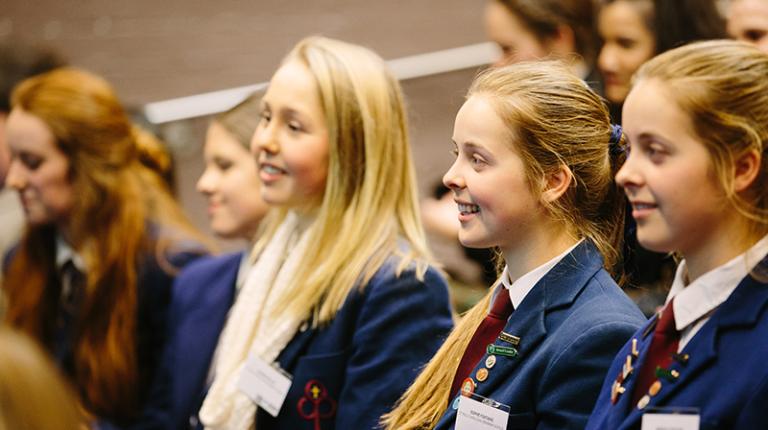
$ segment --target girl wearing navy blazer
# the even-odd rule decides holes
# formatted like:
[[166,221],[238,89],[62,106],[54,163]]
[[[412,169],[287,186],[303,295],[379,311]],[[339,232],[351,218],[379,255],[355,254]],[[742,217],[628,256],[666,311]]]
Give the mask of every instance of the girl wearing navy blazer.
[[[461,429],[460,416],[492,416],[482,411],[466,412],[477,399],[499,405],[500,415],[492,428],[582,429],[613,355],[643,321],[643,316],[608,274],[616,267],[622,234],[623,197],[612,178],[619,154],[609,151],[609,141],[615,146],[620,136],[613,132],[606,107],[598,96],[559,62],[520,63],[486,71],[473,82],[467,100],[457,114],[453,137],[456,160],[443,179],[455,196],[460,224],[459,238],[466,247],[498,247],[506,265],[498,281],[485,298],[465,315],[443,346],[384,421],[388,429]],[[495,333],[487,328],[494,318],[498,323]],[[507,309],[506,314],[498,311],[498,304]]]
[[3,288],[8,304],[5,320],[44,344],[75,388],[83,410],[94,418],[99,428],[141,428],[159,426],[163,419],[153,407],[155,382],[165,339],[166,319],[172,281],[179,268],[206,252],[202,238],[186,220],[157,171],[148,169],[147,165],[163,166],[150,150],[158,149],[157,141],[133,126],[107,81],[82,70],[64,68],[31,78],[16,86],[12,99],[13,109],[7,120],[7,142],[13,155],[6,183],[20,194],[28,226],[20,243],[10,256]]
[[[164,368],[170,385],[171,409],[170,424],[173,429],[194,428],[198,422],[197,414],[212,376],[210,370],[218,340],[230,308],[250,266],[249,252],[238,252],[200,259],[185,267],[175,280],[169,318],[169,337]],[[257,230],[268,209],[260,193],[260,182],[255,163],[249,152],[250,140],[259,120],[261,94],[253,94],[231,109],[215,117],[208,128],[204,145],[205,170],[197,182],[197,190],[207,198],[210,228],[220,238],[245,240],[249,251],[253,245]]]
[[310,37],[298,43],[275,73],[262,100],[260,121],[252,139],[252,150],[257,158],[264,201],[276,207],[268,216],[254,249],[256,260],[235,302],[219,342],[214,380],[198,415],[206,429],[370,429],[376,427],[379,416],[391,407],[421,367],[436,351],[452,324],[446,283],[431,264],[418,214],[414,175],[408,144],[405,113],[400,88],[380,57],[363,47],[320,37]]
[[[763,362],[768,350],[765,340],[768,332],[768,193],[767,147],[768,141],[768,57],[756,48],[740,42],[714,41],[692,44],[666,52],[640,67],[624,106],[624,129],[629,141],[630,155],[616,177],[631,202],[640,244],[655,251],[676,253],[682,258],[661,315],[651,319],[620,351],[609,371],[587,427],[591,429],[638,429],[656,419],[668,428],[674,426],[670,420],[692,420],[699,428],[746,429],[768,428],[768,370]],[[688,412],[690,416],[681,418],[680,412]]]

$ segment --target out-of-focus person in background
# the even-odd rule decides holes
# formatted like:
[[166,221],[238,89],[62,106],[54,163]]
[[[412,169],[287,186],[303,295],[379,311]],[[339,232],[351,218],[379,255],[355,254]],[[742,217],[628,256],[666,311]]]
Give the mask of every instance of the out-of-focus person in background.
[[768,53],[768,0],[732,0],[729,7],[728,19],[727,26],[728,32],[733,38],[750,43],[754,44],[764,52]]
[[206,391],[214,376],[211,370],[220,333],[223,328],[230,308],[250,266],[249,252],[253,246],[259,225],[269,209],[260,194],[261,184],[254,159],[249,150],[251,138],[260,119],[260,99],[263,94],[257,93],[212,120],[207,131],[204,147],[205,169],[197,184],[197,190],[207,198],[210,227],[219,238],[242,240],[245,244],[245,251],[197,260],[183,269],[174,283],[169,322],[170,337],[163,369],[170,379],[172,408],[171,429],[195,428],[199,421],[197,415]]
[[[621,109],[625,98],[629,91],[632,76],[641,65],[654,56],[680,45],[699,40],[721,38],[725,36],[725,23],[717,8],[714,0],[603,0],[598,14],[598,30],[602,43],[598,59],[598,67],[603,76],[604,94],[609,103],[612,119],[617,124],[621,122]],[[649,251],[638,245],[635,233],[635,221],[627,214],[624,254],[627,291],[638,304],[646,316],[652,316],[663,303],[666,296],[666,290],[674,274],[675,262],[670,255]]]
[[45,352],[27,336],[4,325],[0,325],[0,430],[87,430],[84,416],[79,412],[76,396]]
[[[10,153],[5,140],[5,125],[10,109],[10,97],[12,89],[17,83],[31,76],[51,70],[62,66],[66,63],[62,56],[51,48],[32,45],[19,41],[0,42],[0,266],[3,262],[2,258],[10,247],[18,242],[24,227],[24,217],[17,193],[5,187],[5,180],[10,162]],[[2,313],[2,298],[0,298],[0,316]],[[0,280],[3,275],[0,270]]]
[[494,66],[524,61],[530,61],[548,58],[562,60],[569,64],[572,72],[587,81],[594,89],[599,90],[599,77],[594,68],[598,45],[594,27],[594,15],[593,0],[489,0],[485,7],[485,26],[488,37],[499,46],[501,54]]
[[614,123],[621,123],[621,106],[629,91],[632,76],[639,67],[652,57],[673,48],[695,41],[722,38],[726,36],[724,19],[717,8],[716,0],[600,0],[600,5],[597,22],[598,33],[602,42],[597,61],[598,68],[603,78],[605,96],[611,104]]
[[2,288],[9,300],[5,320],[42,343],[75,387],[82,407],[101,429],[165,426],[165,409],[154,401],[156,392],[165,388],[153,384],[166,338],[166,317],[175,273],[188,262],[206,253],[205,240],[189,223],[155,171],[141,163],[144,134],[133,126],[109,84],[98,76],[73,68],[61,68],[23,81],[12,92],[12,110],[5,125],[11,158],[6,184],[20,194],[28,226],[18,246],[11,251]]

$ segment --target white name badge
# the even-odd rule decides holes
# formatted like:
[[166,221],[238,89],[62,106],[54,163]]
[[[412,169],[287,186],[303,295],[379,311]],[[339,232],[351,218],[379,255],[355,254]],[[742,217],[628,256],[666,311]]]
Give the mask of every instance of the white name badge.
[[485,398],[476,394],[472,394],[471,397],[461,396],[459,402],[456,419],[455,430],[506,430],[509,413],[509,407],[493,400]]
[[274,367],[257,357],[250,357],[244,367],[237,383],[237,387],[260,407],[269,413],[272,417],[277,417],[291,385],[292,381],[292,377],[281,369]]
[[700,415],[696,413],[662,412],[650,412],[643,414],[642,419],[641,430],[699,430],[700,422]]

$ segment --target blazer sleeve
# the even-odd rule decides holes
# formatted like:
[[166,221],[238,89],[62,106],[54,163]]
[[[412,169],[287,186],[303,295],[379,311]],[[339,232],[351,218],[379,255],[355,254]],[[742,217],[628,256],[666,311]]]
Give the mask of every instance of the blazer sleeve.
[[606,321],[586,327],[578,335],[562,341],[569,342],[559,355],[552,360],[544,374],[541,392],[536,396],[539,400],[537,413],[541,418],[538,426],[538,430],[551,429],[584,429],[602,386],[606,373],[614,359],[615,355],[638,328],[638,324],[617,317],[614,321]]
[[430,268],[425,275],[424,281],[418,281],[413,271],[406,271],[398,278],[391,272],[384,276],[376,276],[369,284],[366,292],[367,296],[359,314],[346,370],[344,385],[341,389],[335,429],[377,429],[380,416],[389,411],[428,360],[434,355],[453,325],[446,282],[438,272]]

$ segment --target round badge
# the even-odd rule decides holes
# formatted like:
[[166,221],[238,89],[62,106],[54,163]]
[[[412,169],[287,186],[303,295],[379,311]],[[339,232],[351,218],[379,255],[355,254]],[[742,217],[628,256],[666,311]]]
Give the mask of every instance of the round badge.
[[649,387],[650,388],[648,392],[650,396],[655,396],[659,392],[662,387],[661,381],[657,380]]
[[459,406],[459,404],[461,396],[457,396],[453,402],[452,405],[452,409],[454,410],[458,410]]
[[494,355],[490,355],[486,358],[485,362],[485,366],[490,369],[491,368],[496,364],[496,356]]
[[488,369],[484,368],[480,368],[476,373],[476,379],[480,382],[482,382],[486,380],[489,374]]
[[461,387],[461,394],[466,396],[470,396],[474,391],[475,389],[475,385],[476,385],[473,379],[469,377],[468,377],[462,382]]
[[650,397],[648,395],[644,395],[638,402],[637,407],[642,410],[643,409],[648,405],[650,401]]

